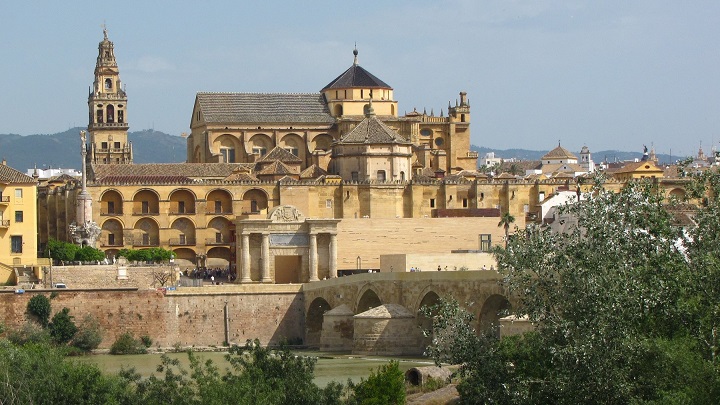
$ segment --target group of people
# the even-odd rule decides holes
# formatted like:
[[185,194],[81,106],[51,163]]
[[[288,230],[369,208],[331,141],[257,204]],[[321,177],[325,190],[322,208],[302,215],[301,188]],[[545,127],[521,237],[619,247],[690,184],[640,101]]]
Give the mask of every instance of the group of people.
[[192,278],[208,280],[213,284],[220,285],[223,281],[232,282],[236,279],[236,274],[231,271],[229,267],[221,268],[218,267],[214,268],[198,267],[198,268],[186,270],[186,276]]

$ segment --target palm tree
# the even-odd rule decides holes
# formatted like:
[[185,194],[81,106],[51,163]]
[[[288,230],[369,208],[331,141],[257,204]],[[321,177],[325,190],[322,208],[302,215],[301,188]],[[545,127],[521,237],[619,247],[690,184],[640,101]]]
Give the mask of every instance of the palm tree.
[[499,224],[498,222],[498,227],[502,226],[504,228],[505,234],[505,248],[507,249],[509,234],[510,223],[514,223],[515,219],[515,217],[508,212],[505,212],[501,217]]

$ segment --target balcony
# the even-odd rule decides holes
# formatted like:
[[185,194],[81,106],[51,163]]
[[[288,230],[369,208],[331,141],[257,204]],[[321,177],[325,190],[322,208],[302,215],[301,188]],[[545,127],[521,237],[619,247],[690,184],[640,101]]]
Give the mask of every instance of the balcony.
[[5,205],[9,203],[10,199],[10,197],[8,196],[0,196],[0,204]]
[[232,213],[232,211],[218,210],[210,210],[206,211],[206,214],[211,215],[231,215]]
[[169,245],[172,246],[194,246],[196,243],[195,238],[170,238],[169,241]]
[[122,210],[113,210],[101,209],[100,215],[103,216],[121,216],[122,214]]
[[133,210],[132,216],[155,216],[159,215],[159,212],[151,212],[148,210]]
[[110,242],[105,240],[101,240],[100,242],[100,246],[103,247],[122,247],[123,245],[122,241],[116,241]]
[[8,220],[0,220],[0,228],[5,228],[9,227],[10,223],[10,221]]
[[159,241],[159,239],[154,239],[144,240],[140,239],[138,240],[134,240],[132,244],[133,247],[156,247],[160,246]]
[[193,210],[186,210],[170,209],[169,214],[170,215],[195,215],[196,212]]
[[214,245],[216,246],[221,245],[225,245],[230,246],[234,245],[234,241],[231,241],[224,238],[219,239],[217,238],[206,238],[205,243],[208,246]]

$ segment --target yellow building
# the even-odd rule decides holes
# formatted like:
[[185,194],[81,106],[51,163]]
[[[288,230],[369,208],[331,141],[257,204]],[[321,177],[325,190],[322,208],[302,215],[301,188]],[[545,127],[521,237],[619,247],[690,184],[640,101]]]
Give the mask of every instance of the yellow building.
[[37,184],[36,180],[10,167],[3,161],[0,165],[0,283],[11,283],[16,280],[15,273],[16,268],[20,274],[30,267],[30,272],[37,263],[37,241],[36,232],[38,223],[36,212]]
[[[78,218],[78,202],[86,201],[83,212],[99,227],[98,247],[113,257],[120,249],[160,247],[174,251],[178,264],[191,267],[231,267],[240,282],[304,282],[335,276],[343,270],[380,268],[379,254],[447,253],[451,250],[484,250],[502,242],[503,230],[497,226],[501,213],[510,212],[521,229],[527,220],[539,220],[540,203],[555,192],[576,188],[574,179],[487,178],[476,171],[477,153],[470,151],[470,105],[464,92],[446,116],[413,112],[400,117],[391,87],[358,65],[356,50],[353,65],[317,93],[289,94],[265,93],[198,93],[195,98],[187,144],[187,164],[132,164],[132,150],[127,140],[127,96],[120,86],[119,71],[106,31],[99,51],[89,103],[89,143],[83,146],[89,165],[85,196],[78,180],[67,177],[52,179],[40,189],[38,202],[39,234],[41,245],[51,238],[69,240],[68,227],[74,223],[88,223],[87,218]],[[546,159],[567,158],[572,154],[562,149],[562,158],[553,154]],[[623,183],[610,181],[606,187],[619,189]]]

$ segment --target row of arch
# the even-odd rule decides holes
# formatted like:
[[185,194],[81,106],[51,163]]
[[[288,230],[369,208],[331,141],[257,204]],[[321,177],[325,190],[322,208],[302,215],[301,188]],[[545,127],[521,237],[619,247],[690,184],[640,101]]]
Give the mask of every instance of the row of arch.
[[[197,244],[206,245],[228,245],[234,242],[234,224],[226,218],[221,216],[217,216],[210,219],[205,230],[197,231],[198,226],[191,218],[181,217],[172,221],[169,228],[161,230],[158,222],[153,217],[143,217],[137,220],[131,228],[126,228],[122,220],[118,218],[110,218],[104,221],[101,226],[100,243],[102,247],[124,246],[128,245],[137,246],[159,246],[163,245],[176,246],[193,246]],[[197,236],[205,236],[204,240],[199,240]]]
[[[100,197],[102,215],[121,215],[127,213],[124,207],[125,203],[132,203],[132,215],[146,215],[159,214],[161,203],[168,202],[167,212],[171,214],[197,214],[196,204],[199,200],[195,192],[186,188],[181,188],[171,191],[166,200],[162,200],[160,194],[155,190],[147,188],[142,188],[133,192],[132,200],[126,200],[121,192],[116,189],[105,190]],[[207,203],[205,209],[207,214],[233,214],[233,201],[237,201],[231,191],[224,189],[215,189],[208,192],[204,199]],[[242,201],[242,211],[250,213],[267,211],[269,198],[268,194],[265,190],[254,188],[244,192],[239,200]]]
[[[501,294],[491,294],[483,303],[478,314],[474,314],[477,324],[473,325],[478,333],[483,332],[494,332],[499,338],[499,319],[507,315],[511,307],[509,300]],[[308,336],[317,335],[322,329],[324,314],[332,308],[327,300],[321,297],[317,297],[311,302],[306,315],[306,330]],[[440,302],[440,297],[435,291],[429,290],[424,293],[414,309],[418,325],[424,329],[429,330],[432,325],[431,320],[421,314],[421,308],[434,306]],[[383,304],[379,296],[372,288],[368,288],[362,294],[355,304],[354,314],[359,314]]]
[[[219,152],[224,163],[237,163],[250,162],[249,155],[255,155],[259,158],[268,153],[277,146],[285,149],[303,161],[306,161],[309,153],[315,150],[320,150],[329,151],[334,140],[332,136],[326,133],[317,134],[307,143],[301,134],[291,133],[282,136],[279,141],[275,142],[270,135],[262,133],[258,133],[251,136],[246,142],[242,142],[237,135],[227,134],[223,134],[217,137],[213,142],[213,150]],[[198,157],[195,161],[200,161]]]

